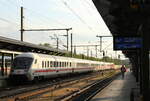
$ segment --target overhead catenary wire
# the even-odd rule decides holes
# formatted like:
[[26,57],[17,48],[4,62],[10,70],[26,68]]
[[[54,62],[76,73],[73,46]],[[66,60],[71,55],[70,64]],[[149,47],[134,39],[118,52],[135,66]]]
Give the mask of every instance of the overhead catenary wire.
[[[30,12],[30,15],[32,13],[40,16],[43,17],[44,20],[47,19],[47,21],[43,22],[46,23],[44,22],[48,23],[46,22],[49,21],[51,19],[51,22],[53,20],[53,22],[54,22],[60,25],[65,26],[67,25],[57,20],[54,20],[55,19],[50,18],[49,17],[36,11],[30,9],[25,7],[23,7],[25,11],[26,10]],[[18,5],[17,5],[13,2],[10,0],[8,0],[8,3],[12,5],[13,3],[13,7],[14,6],[18,8],[20,6]],[[23,6],[23,2],[22,0],[22,4]],[[8,4],[7,3],[7,5],[8,5]]]
[[[14,8],[14,5],[13,5],[6,1],[5,2],[0,0],[1,3],[0,4],[5,7],[9,9],[11,8],[8,6],[13,6]],[[16,24],[18,23],[12,22],[15,20],[11,20],[11,21],[6,18],[7,17],[3,18],[1,16],[1,20],[9,23]],[[12,7],[11,10],[14,10]],[[16,7],[17,6],[15,6],[15,7]],[[10,19],[10,16],[9,17]],[[12,19],[12,18],[11,17],[11,19]]]
[[0,17],[0,20],[11,24],[16,24],[19,25],[16,23],[11,21],[4,18]]
[[103,49],[101,50],[104,50],[111,46],[113,43],[112,42],[109,44]]
[[54,21],[54,22],[63,26],[65,26],[67,25],[63,23],[58,21],[59,20],[54,20],[54,19],[47,17],[49,16],[44,15],[39,12],[32,10],[28,8],[24,8],[24,9],[29,11],[30,12],[43,17],[48,20],[50,20],[50,19]]
[[[95,9],[95,6],[92,6],[92,4],[88,2],[91,0],[85,0],[84,1],[85,3],[89,5],[92,9]],[[93,1],[91,1],[91,2],[92,2]]]
[[16,4],[13,2],[16,0],[11,1],[13,0],[7,0],[7,2],[11,3],[9,4],[18,8],[20,6]]
[[61,2],[74,14],[80,21],[84,24],[91,30],[92,30],[92,27],[87,24],[76,12],[77,11],[75,11],[67,4],[68,3],[62,0]]

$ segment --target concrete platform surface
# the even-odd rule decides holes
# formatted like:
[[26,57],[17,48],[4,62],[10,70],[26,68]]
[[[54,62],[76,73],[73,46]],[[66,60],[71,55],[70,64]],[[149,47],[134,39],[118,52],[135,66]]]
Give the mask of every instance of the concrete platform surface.
[[117,78],[99,93],[90,100],[92,101],[130,101],[130,97],[131,89],[132,88],[136,87],[136,84],[135,79],[132,74],[131,72],[127,72],[125,73],[125,77],[123,80],[121,76],[120,76]]

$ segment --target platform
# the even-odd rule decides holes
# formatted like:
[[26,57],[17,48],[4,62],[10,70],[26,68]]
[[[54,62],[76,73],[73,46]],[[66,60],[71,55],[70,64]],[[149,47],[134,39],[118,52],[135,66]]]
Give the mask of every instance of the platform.
[[111,83],[99,93],[93,97],[91,101],[130,101],[130,97],[131,89],[137,86],[136,85],[135,79],[132,74],[131,72],[127,72],[125,75],[125,77],[123,80],[121,76],[120,76]]

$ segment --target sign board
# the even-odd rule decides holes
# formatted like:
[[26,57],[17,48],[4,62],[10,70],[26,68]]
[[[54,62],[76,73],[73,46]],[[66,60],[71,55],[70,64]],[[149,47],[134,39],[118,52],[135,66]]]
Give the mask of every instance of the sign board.
[[130,36],[132,37],[128,36],[114,36],[114,40],[113,38],[114,42],[114,50],[136,50],[142,48],[142,38],[140,37],[136,37]]

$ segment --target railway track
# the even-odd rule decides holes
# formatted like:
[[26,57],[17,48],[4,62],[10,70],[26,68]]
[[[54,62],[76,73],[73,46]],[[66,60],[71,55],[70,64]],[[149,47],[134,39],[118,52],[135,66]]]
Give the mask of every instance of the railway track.
[[[93,97],[99,92],[103,89],[109,84],[114,80],[112,79],[114,79],[120,74],[116,74],[118,75],[112,76],[113,77],[103,79],[98,81],[94,83],[93,84],[81,89],[81,90],[72,94],[68,96],[61,100],[66,101],[88,101]],[[61,101],[59,99],[56,101]]]
[[[25,92],[31,91],[35,89],[37,89],[41,87],[41,88],[46,87],[51,84],[52,85],[54,85],[56,82],[56,84],[61,80],[63,82],[65,82],[70,81],[75,79],[75,77],[71,77],[71,79],[66,77],[67,78],[57,78],[51,79],[45,82],[46,81],[39,81],[38,83],[28,82],[30,83],[25,82],[25,84],[21,84],[23,83],[15,85],[11,86],[13,85],[3,88],[0,89],[0,99],[3,98],[16,95],[17,94],[19,94]],[[92,73],[87,74],[83,75],[86,77],[87,76],[92,75]],[[81,74],[76,77],[81,78],[84,76]],[[16,94],[13,93],[14,91],[15,93]],[[25,89],[27,90],[24,90]]]
[[[14,100],[23,101],[45,101],[47,100],[45,99],[50,99],[47,101],[54,100],[59,101],[63,99],[65,100],[66,99],[73,95],[74,96],[80,94],[81,91],[85,91],[89,86],[90,89],[90,85],[94,85],[94,83],[98,82],[98,78],[102,83],[103,80],[104,82],[107,77],[109,77],[115,74],[106,73],[104,73],[108,75],[100,76],[101,74],[98,73],[94,75],[89,74],[91,75],[81,76],[76,78],[65,80],[58,81],[53,83],[52,82],[42,85],[36,85],[28,87],[26,87],[14,90],[9,90],[2,93],[1,92],[0,101],[16,101]],[[43,100],[44,98],[45,100]],[[67,88],[68,87],[70,88]]]

